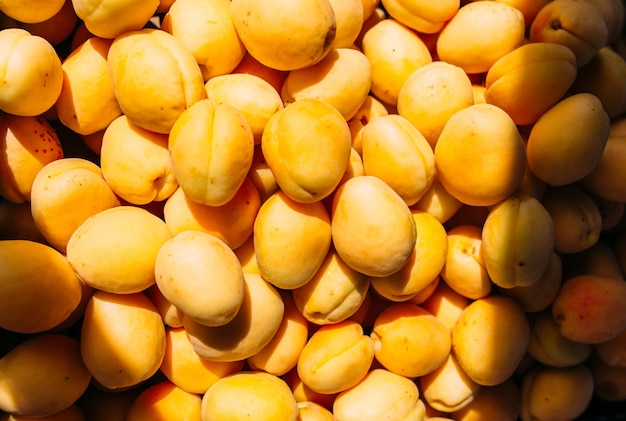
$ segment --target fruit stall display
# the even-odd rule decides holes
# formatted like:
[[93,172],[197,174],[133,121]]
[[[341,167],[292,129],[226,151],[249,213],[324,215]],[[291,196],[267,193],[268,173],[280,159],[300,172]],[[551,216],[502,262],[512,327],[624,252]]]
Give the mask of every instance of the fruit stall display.
[[0,420],[127,421],[290,421],[442,421],[554,421],[608,419],[625,415],[626,393],[626,57],[625,3],[619,0],[55,0],[0,1]]

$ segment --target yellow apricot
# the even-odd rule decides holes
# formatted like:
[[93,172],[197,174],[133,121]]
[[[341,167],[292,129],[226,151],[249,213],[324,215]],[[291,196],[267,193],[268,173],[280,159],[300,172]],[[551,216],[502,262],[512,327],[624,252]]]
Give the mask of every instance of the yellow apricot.
[[165,354],[165,329],[160,315],[148,297],[141,292],[129,294],[117,294],[104,291],[96,291],[90,298],[85,311],[81,329],[80,349],[82,358],[87,368],[99,385],[109,390],[120,389],[135,386],[148,379],[158,371]]
[[540,313],[530,321],[531,332],[527,352],[534,360],[542,364],[554,367],[564,367],[573,366],[582,363],[589,358],[593,350],[592,345],[571,340],[562,335],[559,330],[559,327],[553,317],[551,311],[547,310]]
[[246,359],[246,363],[254,370],[267,372],[280,377],[296,367],[299,356],[307,341],[309,332],[307,319],[300,313],[294,302],[293,298],[289,292],[283,292],[281,295],[285,308],[283,318],[279,328],[269,343],[258,352]]
[[464,408],[476,399],[482,390],[482,386],[472,380],[463,370],[454,355],[449,353],[443,363],[433,371],[424,375],[419,378],[419,384],[423,398],[428,405],[433,409],[447,413],[455,412]]
[[549,307],[558,293],[562,280],[563,269],[562,260],[559,254],[553,250],[545,271],[535,283],[527,286],[515,286],[511,288],[500,288],[499,293],[513,299],[519,303],[525,312],[537,312]]
[[254,223],[253,240],[257,264],[261,275],[269,282],[280,288],[287,289],[298,288],[311,280],[322,264],[331,244],[331,224],[329,213],[321,202],[305,203],[300,203],[290,199],[283,191],[278,191],[262,204]]
[[115,0],[72,0],[75,11],[77,15],[84,23],[87,29],[93,34],[99,37],[112,39],[125,33],[142,29],[154,14],[159,4],[159,0],[125,0],[121,1]]
[[237,32],[247,51],[260,62],[268,67],[280,70],[292,70],[307,67],[318,62],[328,53],[336,36],[337,22],[330,0],[316,1],[308,0],[296,3],[285,0],[275,0],[271,3],[251,0],[236,0],[231,2],[231,15]]
[[23,333],[43,332],[56,326],[68,318],[80,303],[82,294],[81,284],[74,271],[63,254],[50,246],[29,240],[2,240],[0,244],[0,261],[3,269],[0,275],[0,326],[9,331]]
[[230,11],[230,2],[225,0],[204,1],[192,0],[174,1],[161,21],[160,29],[171,34],[182,42],[193,54],[202,72],[203,78],[206,81],[216,76],[230,73],[240,63],[246,52],[245,48],[236,31]]
[[145,292],[157,309],[166,327],[178,328],[183,326],[183,312],[167,300],[159,289],[156,283],[146,289]]
[[155,201],[160,202],[166,200],[178,187],[168,148],[168,136],[143,129],[135,124],[123,114],[115,119],[107,126],[103,135],[100,153],[100,164],[103,176],[113,192],[130,204],[141,205]]
[[186,315],[183,318],[183,323],[192,344],[194,351],[200,356],[211,361],[228,362],[243,360],[250,357],[260,351],[269,343],[280,327],[284,314],[284,304],[277,289],[259,275],[251,273],[244,273],[244,298],[239,310],[234,318],[229,322],[220,326],[210,326],[202,325]]
[[240,111],[248,122],[253,133],[255,145],[260,144],[263,131],[268,120],[274,113],[283,108],[283,103],[279,94],[269,82],[254,74],[242,73],[231,73],[212,77],[205,84],[205,89],[207,93],[207,97],[217,103],[228,103]]
[[294,302],[300,312],[308,321],[320,325],[336,323],[349,318],[356,312],[365,299],[370,283],[369,279],[362,274],[356,271],[343,262],[334,249],[331,248],[324,259],[321,265],[310,281],[292,291]]
[[423,195],[418,202],[410,208],[427,212],[437,219],[439,222],[444,223],[448,221],[463,205],[460,201],[453,196],[444,188],[436,174],[435,175],[432,185]]
[[447,233],[443,225],[433,216],[425,212],[417,210],[412,210],[412,214],[416,228],[416,242],[410,258],[403,268],[391,275],[383,277],[370,277],[372,288],[380,295],[391,301],[404,301],[409,300],[429,285],[440,273],[445,262],[448,250],[448,240]]
[[363,25],[364,19],[364,0],[330,0],[330,2],[336,22],[336,26],[335,37],[331,45],[332,48],[348,48],[352,46],[356,39]]
[[371,82],[371,68],[369,60],[360,50],[345,47],[343,48],[332,48],[321,61],[315,64],[302,69],[292,70],[286,77],[282,86],[281,93],[282,100],[287,104],[306,98],[312,98],[324,101],[338,110],[346,121],[355,115],[370,92]]
[[433,61],[431,54],[423,40],[412,30],[395,19],[389,18],[376,23],[364,33],[362,40],[362,51],[371,63],[371,91],[376,98],[389,105],[396,105],[399,93],[407,78],[418,68]]
[[487,72],[492,65],[503,56],[523,44],[525,33],[525,24],[523,15],[519,10],[504,3],[496,2],[475,1],[467,4],[459,9],[440,32],[436,42],[436,48],[439,59],[462,68],[467,73],[480,73]]
[[276,178],[266,161],[262,151],[262,147],[259,145],[255,145],[252,163],[247,176],[258,192],[262,203],[274,193],[280,189],[277,183]]
[[55,104],[55,108],[59,121],[76,133],[87,135],[104,129],[116,118],[122,114],[116,98],[108,71],[107,55],[113,40],[96,37],[91,37],[71,52],[64,60],[62,64],[63,74],[63,85],[59,96]]
[[170,232],[174,235],[189,229],[207,232],[216,236],[233,249],[240,247],[252,234],[254,221],[261,205],[259,194],[250,180],[246,179],[233,198],[225,204],[220,206],[209,206],[200,204],[189,199],[179,187],[166,201],[164,207],[164,219]]
[[31,200],[31,193],[32,185],[37,174],[45,165],[53,161],[64,157],[64,151],[56,132],[47,120],[41,117],[25,116],[18,116],[2,113],[0,117],[0,148],[4,151],[0,157],[0,169],[4,175],[0,180],[0,194],[4,199],[17,204],[26,202]]
[[251,166],[254,152],[254,140],[252,131],[244,116],[233,106],[226,103],[217,103],[210,99],[202,99],[185,109],[177,119],[169,135],[169,149],[174,173],[179,185],[190,199],[201,204],[212,206],[223,205],[232,199],[242,185]]
[[66,409],[75,403],[88,387],[92,377],[81,357],[80,344],[78,340],[63,334],[45,333],[28,337],[0,358],[0,409],[14,415],[26,417],[45,417]]
[[411,420],[420,421],[424,419],[425,409],[424,404],[420,397],[420,393],[415,383],[405,377],[380,368],[376,368],[368,372],[364,378],[355,386],[338,394],[333,404],[333,413],[336,421],[375,421],[389,417],[400,420]]
[[263,133],[261,145],[264,158],[272,171],[280,188],[287,196],[296,201],[306,203],[319,201],[331,194],[338,185],[346,170],[351,152],[351,134],[346,120],[337,109],[322,100],[311,98],[303,98],[288,105],[271,116]]
[[[374,345],[375,358],[387,369],[397,374],[412,378],[422,376],[431,372],[444,363],[451,349],[450,331],[433,315],[419,306],[409,303],[396,303],[385,308],[375,320],[371,335]],[[413,335],[417,331],[424,332],[424,335]]]
[[626,197],[626,190],[623,182],[626,178],[625,167],[621,164],[622,160],[626,153],[626,136],[618,135],[610,135],[607,140],[598,163],[587,176],[580,180],[580,184],[587,192],[603,199],[619,202],[623,202]]
[[0,3],[0,11],[10,17],[18,21],[26,23],[35,23],[42,22],[51,18],[59,12],[65,2],[64,0],[45,1],[39,0],[23,0],[15,2],[7,0],[2,0]]
[[374,347],[372,339],[363,332],[362,326],[352,320],[345,320],[334,324],[328,324],[321,327],[310,337],[299,356],[296,368],[299,377],[305,385],[315,392],[326,394],[338,393],[354,386],[365,377],[374,358]]
[[399,195],[382,180],[374,176],[363,175],[349,179],[336,191],[332,205],[331,231],[333,244],[340,258],[349,266],[357,271],[369,276],[388,276],[400,270],[409,261],[416,242],[416,227],[410,209]]
[[587,64],[600,48],[604,47],[608,41],[608,28],[599,10],[588,2],[583,0],[556,0],[548,3],[538,12],[530,27],[529,34],[529,42],[548,42],[563,45],[571,49],[576,57],[577,66],[581,67]]
[[578,69],[578,73],[572,87],[574,92],[580,93],[584,92],[592,94],[598,98],[607,114],[612,119],[620,117],[626,109],[626,83],[624,76],[626,73],[626,63],[623,57],[618,54],[613,48],[607,46],[600,49],[585,66]]
[[13,115],[22,116],[38,116],[51,108],[59,97],[63,83],[63,73],[61,59],[52,45],[45,39],[20,28],[8,28],[0,30],[0,72],[3,76],[3,82],[0,88],[0,110]]
[[586,191],[574,184],[570,184],[549,189],[541,202],[550,215],[554,223],[555,251],[562,253],[576,253],[595,245],[599,239],[601,231],[601,215],[598,207]]
[[473,400],[462,408],[453,412],[454,419],[460,421],[478,421],[490,419],[490,420],[513,421],[518,420],[521,412],[521,400],[519,387],[513,379],[508,379],[502,383],[494,386],[482,386],[479,393],[475,396]]
[[549,263],[555,244],[555,229],[551,216],[539,200],[527,195],[513,195],[491,208],[482,229],[482,248],[485,265],[490,278],[497,285],[504,288],[510,288],[516,286],[528,286],[538,281],[545,271]]
[[416,31],[429,34],[439,32],[450,19],[459,11],[461,1],[457,0],[448,0],[435,3],[422,0],[417,1],[397,0],[381,0],[382,5],[391,17],[406,25]]
[[525,147],[517,127],[509,115],[501,109],[491,104],[475,104],[456,112],[450,117],[443,128],[434,149],[437,176],[446,190],[463,203],[474,206],[490,206],[504,199],[513,193],[518,187],[524,174],[526,163]]
[[378,99],[371,95],[368,95],[352,118],[348,120],[348,125],[350,129],[352,140],[352,146],[355,151],[360,154],[362,150],[362,133],[365,127],[376,117],[389,114],[386,108]]
[[415,70],[406,80],[399,92],[397,103],[398,114],[404,117],[413,124],[428,141],[433,149],[445,124],[451,116],[460,110],[474,104],[474,96],[471,82],[467,74],[459,67],[443,61],[434,61]]
[[[73,5],[71,0],[64,0],[60,9],[55,14],[40,22],[30,23],[19,21],[13,22],[17,25],[10,25],[23,28],[32,34],[40,36],[46,40],[55,47],[62,45],[63,42],[69,40],[73,34],[78,24],[78,18],[74,10]],[[52,5],[52,3],[45,2]]]
[[559,186],[573,183],[580,180],[591,173],[599,162],[609,136],[610,120],[599,99],[591,93],[580,93],[568,97],[560,101],[544,113],[532,127],[527,143],[527,158],[529,169],[540,179],[553,186]]
[[582,415],[592,399],[594,386],[590,369],[579,363],[578,365],[563,368],[538,365],[523,376],[521,384],[521,420],[527,420],[552,418],[556,416],[563,419],[575,419]]
[[[193,103],[206,97],[202,75],[197,63],[191,52],[176,38],[167,32],[151,28],[134,31],[127,31],[114,39],[107,56],[110,75],[114,91],[121,110],[132,122],[145,129],[160,133],[169,133],[180,114]],[[135,82],[141,80],[141,85]]]
[[66,253],[66,246],[74,231],[88,218],[104,210],[120,205],[120,201],[105,179],[100,168],[94,163],[83,158],[63,158],[50,162],[39,171],[32,184],[31,197],[31,211],[34,222],[48,243],[63,253]]
[[279,377],[265,372],[238,372],[219,380],[203,395],[201,411],[203,421],[243,421],[248,418],[260,421],[273,421],[277,420],[292,421],[297,421],[299,412],[297,403],[286,382]]
[[374,118],[362,131],[362,157],[364,174],[377,177],[383,181],[402,197],[408,206],[415,204],[432,184],[435,173],[434,155],[432,149],[422,134],[405,118],[397,114],[393,114]]
[[[154,274],[157,285],[165,298],[178,308],[188,317],[201,324],[209,326],[221,326],[231,321],[237,314],[244,299],[244,278],[240,263],[233,251],[222,241],[214,235],[201,231],[187,230],[174,235],[160,246],[154,266]],[[202,291],[212,291],[203,295]]]
[[299,414],[298,421],[334,421],[334,418],[332,412],[320,405],[314,402],[307,401],[298,402]]
[[97,289],[121,294],[139,292],[155,283],[154,267],[159,249],[171,236],[164,221],[142,208],[131,206],[116,206],[99,212],[85,220],[72,234],[68,241],[66,251],[67,259],[81,279],[90,286]]
[[458,293],[470,299],[476,299],[488,296],[492,289],[492,283],[486,268],[482,248],[482,231],[479,226],[468,224],[462,224],[448,230],[447,235],[448,244],[445,262],[440,274],[448,286]]
[[162,421],[176,419],[183,419],[187,421],[201,421],[201,402],[202,398],[196,394],[184,390],[169,381],[161,381],[150,386],[141,391],[132,404],[126,417],[126,421],[140,421],[149,419],[156,421]]
[[548,109],[559,102],[574,82],[577,76],[577,70],[576,57],[570,49],[562,45],[548,42],[536,42],[522,45],[498,59],[489,69],[485,81],[485,101],[501,108],[509,114],[517,125],[527,125],[535,123]]
[[420,306],[432,314],[446,326],[451,331],[465,307],[470,303],[470,299],[456,292],[448,285],[444,282],[439,282],[432,293]]
[[461,367],[473,381],[484,386],[492,386],[502,383],[512,376],[525,355],[530,335],[530,327],[526,315],[517,302],[510,298],[496,295],[492,295],[475,300],[469,304],[463,312],[452,330],[452,349]]

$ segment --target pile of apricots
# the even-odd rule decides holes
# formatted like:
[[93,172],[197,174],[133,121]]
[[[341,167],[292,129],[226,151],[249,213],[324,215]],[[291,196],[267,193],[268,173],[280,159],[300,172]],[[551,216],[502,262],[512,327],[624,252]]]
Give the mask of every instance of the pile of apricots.
[[595,402],[622,404],[626,401],[626,34],[624,2],[615,0],[0,0],[0,421],[445,421],[568,421],[587,415]]

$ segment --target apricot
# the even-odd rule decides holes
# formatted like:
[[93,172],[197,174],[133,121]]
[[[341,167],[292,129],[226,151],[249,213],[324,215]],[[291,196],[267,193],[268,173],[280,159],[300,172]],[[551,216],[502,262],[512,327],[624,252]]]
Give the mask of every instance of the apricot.
[[258,192],[262,203],[274,193],[278,191],[279,187],[275,177],[271,169],[267,163],[264,156],[260,145],[255,145],[252,163],[247,176]]
[[0,180],[0,196],[9,201],[17,204],[26,202],[31,200],[32,185],[37,174],[44,166],[51,162],[64,157],[65,153],[56,132],[48,121],[42,117],[26,116],[17,116],[3,113],[0,117],[0,147],[4,151],[0,158],[0,169],[4,175]]
[[304,401],[298,402],[299,414],[298,421],[334,421],[334,418],[332,412],[320,405],[314,402]]
[[608,365],[616,367],[626,367],[626,347],[624,346],[626,343],[626,329],[612,339],[593,345],[595,353],[602,361]]
[[[321,202],[301,203],[292,200],[282,190],[277,192],[265,201],[261,206],[255,220],[254,225],[253,237],[256,260],[259,272],[267,281],[282,289],[294,289],[302,286],[311,280],[322,264],[331,244],[331,221],[329,213]],[[289,235],[276,235],[279,233],[289,233]]]
[[391,17],[377,22],[362,35],[362,51],[371,63],[371,91],[376,98],[389,105],[396,105],[400,91],[409,76],[420,67],[433,61],[433,57],[422,39],[414,31]]
[[439,59],[462,68],[465,72],[473,74],[487,72],[492,65],[500,58],[522,45],[525,35],[525,28],[524,15],[517,9],[502,2],[492,2],[476,1],[467,4],[460,8],[450,19],[440,32],[436,42],[436,49]]
[[532,313],[540,311],[549,307],[558,293],[561,285],[563,272],[563,266],[562,259],[556,251],[552,251],[545,271],[535,283],[527,286],[515,286],[511,288],[499,288],[498,293],[512,298],[520,304],[525,312]]
[[552,0],[495,0],[507,4],[521,11],[524,17],[524,21],[527,28],[531,25],[533,21],[537,14],[545,4]]
[[624,167],[620,164],[622,157],[626,152],[626,136],[616,136],[610,135],[607,140],[597,165],[591,171],[591,172],[580,181],[580,185],[588,192],[599,198],[613,201],[622,202],[626,199],[626,190],[623,182],[626,178],[624,171]]
[[445,124],[451,116],[460,110],[474,104],[474,94],[471,81],[466,73],[459,67],[443,61],[434,61],[417,69],[407,78],[398,94],[397,106],[398,114],[412,123],[426,139],[433,149]]
[[35,23],[42,22],[51,18],[61,10],[65,2],[64,0],[45,1],[37,0],[30,0],[15,2],[4,0],[0,2],[0,11],[10,17],[18,21],[26,23]]
[[463,205],[460,201],[453,196],[444,188],[436,174],[430,187],[427,191],[426,191],[417,203],[412,206],[412,209],[424,211],[430,214],[440,222],[443,223],[447,222]]
[[449,353],[442,364],[431,372],[419,377],[419,384],[424,401],[433,409],[447,413],[455,412],[464,408],[476,399],[480,395],[482,388],[487,386],[482,386],[472,380],[464,371],[453,354]]
[[146,1],[134,0],[126,0],[122,1],[112,0],[97,1],[85,0],[72,0],[75,12],[91,33],[99,37],[112,39],[125,33],[140,30],[145,26],[156,11],[159,5],[159,0],[150,0]]
[[443,225],[433,216],[423,211],[412,210],[412,214],[416,227],[416,242],[410,258],[403,268],[391,275],[383,277],[370,277],[371,287],[380,295],[391,301],[405,301],[411,299],[430,284],[440,273],[445,263],[448,250],[448,240],[447,233]]
[[162,18],[160,29],[171,34],[178,39],[191,51],[201,70],[203,78],[206,81],[216,76],[227,74],[234,70],[243,58],[246,52],[245,48],[236,31],[230,11],[230,2],[223,0],[211,1],[184,0],[173,2]]
[[[373,341],[375,357],[385,368],[397,374],[412,378],[423,376],[435,370],[443,364],[451,350],[451,343],[450,330],[433,315],[419,306],[408,303],[397,303],[389,306],[382,311],[375,320],[371,335]],[[424,334],[415,335],[416,331]]]
[[538,199],[525,195],[513,195],[491,208],[482,229],[482,250],[486,269],[492,281],[497,285],[504,288],[510,288],[516,286],[528,286],[538,281],[547,268],[555,245],[555,228],[551,215]]
[[600,101],[596,96],[586,93],[582,93],[566,97],[541,115],[531,130],[527,143],[527,159],[529,168],[536,176],[550,185],[559,186],[573,183],[582,179],[591,173],[598,164],[600,160],[609,136],[610,120]]
[[372,277],[388,276],[400,270],[409,260],[414,249],[417,235],[414,221],[410,209],[399,195],[382,180],[374,176],[365,175],[348,179],[335,193],[332,205],[331,230],[333,244],[340,258],[349,266],[359,272]]
[[593,380],[590,370],[585,365],[579,364],[574,366],[561,368],[539,365],[523,376],[521,386],[521,420],[526,421],[537,419],[551,419],[557,417],[561,419],[575,419],[583,413],[591,401],[594,387]]
[[183,313],[175,306],[167,300],[159,289],[156,283],[146,289],[145,292],[155,306],[161,317],[165,326],[167,327],[178,328],[183,326]]
[[[22,116],[38,116],[51,108],[59,97],[63,83],[63,73],[61,59],[52,45],[45,39],[37,35],[33,35],[25,29],[17,28],[8,28],[0,30],[0,71],[3,76],[3,83],[0,89],[0,110],[13,115]],[[56,2],[46,2],[46,4],[55,4]]]
[[320,61],[329,51],[336,36],[337,28],[337,21],[331,4],[329,0],[318,1],[308,0],[295,4],[289,1],[281,0],[276,0],[272,3],[249,0],[235,0],[231,5],[231,14],[234,26],[247,51],[260,62],[268,67],[280,70],[293,70],[310,66]]
[[359,155],[362,151],[362,134],[365,127],[375,118],[379,116],[383,116],[389,114],[384,104],[377,99],[372,95],[368,95],[352,118],[348,120],[348,125],[351,133],[352,143],[352,147]]
[[244,116],[234,107],[226,103],[217,103],[210,99],[203,99],[186,108],[176,120],[169,135],[169,148],[174,174],[179,185],[190,199],[201,204],[212,206],[223,205],[232,199],[242,185],[251,166],[254,150],[254,140],[252,131]]
[[122,294],[139,292],[155,283],[155,264],[160,248],[171,236],[165,222],[145,209],[132,206],[117,206],[101,211],[85,220],[73,233],[68,241],[66,251],[67,259],[81,279],[90,286],[97,289]]
[[474,399],[462,408],[453,412],[454,419],[460,421],[477,421],[489,419],[491,420],[512,421],[518,420],[521,412],[521,400],[519,387],[513,379],[509,379],[495,386],[485,386],[481,387],[480,391]]
[[[368,0],[329,0],[335,16],[336,25],[335,36],[330,48],[347,48],[351,47],[357,38],[363,25],[366,4]],[[368,9],[367,13],[371,12],[371,5],[367,4]]]
[[607,44],[609,35],[607,25],[598,9],[585,0],[560,0],[547,3],[537,14],[529,29],[529,42],[548,42],[563,45],[571,49],[576,57],[577,67],[585,66],[597,52]]
[[224,205],[218,206],[203,205],[190,199],[181,188],[176,189],[166,201],[163,209],[165,222],[171,234],[175,235],[185,230],[192,230],[203,231],[214,235],[223,241],[234,250],[241,246],[253,233],[254,220],[261,205],[261,200],[257,190],[250,180],[246,178],[234,197]]
[[55,327],[68,318],[80,303],[82,294],[81,284],[74,271],[63,254],[50,246],[29,240],[2,240],[0,244],[0,260],[3,270],[0,275],[0,309],[0,326],[8,331],[23,333],[39,333]]
[[356,49],[345,47],[343,48],[332,48],[323,59],[317,63],[305,68],[290,71],[285,79],[281,89],[281,96],[284,103],[288,104],[306,98],[312,98],[324,101],[338,110],[346,121],[355,115],[370,92],[371,82],[371,65],[365,54]]
[[47,164],[39,171],[32,184],[31,193],[31,211],[32,217],[40,233],[45,237],[47,242],[61,252],[66,253],[67,244],[73,233],[85,220],[101,211],[120,205],[120,201],[103,176],[101,168],[94,163],[83,158],[61,158]]
[[517,125],[527,125],[535,123],[544,113],[562,99],[565,94],[575,81],[578,75],[576,57],[570,49],[562,45],[548,42],[536,42],[522,45],[497,60],[488,70],[485,81],[485,101],[501,108],[509,114]]
[[374,421],[389,417],[396,419],[420,421],[424,419],[425,409],[424,403],[420,398],[420,393],[415,383],[407,378],[384,369],[377,368],[368,372],[364,378],[355,386],[340,393],[336,398],[332,407],[335,420],[340,421]]
[[320,325],[335,323],[348,319],[357,311],[365,299],[371,281],[364,275],[349,267],[338,255],[335,250],[331,248],[326,255],[322,263],[312,278],[308,282],[292,291],[293,299],[298,310],[308,321]]
[[299,377],[305,385],[315,392],[326,394],[338,393],[356,385],[365,377],[374,359],[374,342],[368,335],[364,334],[362,326],[352,320],[346,320],[333,324],[324,325],[314,332],[300,353],[296,368]]
[[554,222],[555,250],[561,253],[575,253],[585,250],[598,242],[601,231],[601,215],[598,207],[586,191],[574,184],[570,184],[549,189],[542,200],[543,205]]
[[297,421],[299,412],[297,403],[286,382],[279,377],[266,372],[238,372],[218,380],[202,397],[201,411],[202,421],[237,421],[251,418],[260,421],[272,421],[276,420]]
[[[154,266],[154,274],[157,285],[164,297],[178,308],[188,317],[199,323],[209,326],[221,326],[232,320],[237,314],[244,299],[244,278],[240,263],[233,251],[222,241],[214,235],[201,231],[185,230],[173,236],[162,244],[158,251]],[[210,291],[210,294],[202,294],[201,291]]]
[[593,344],[603,342],[617,337],[626,327],[626,317],[617,310],[623,306],[626,299],[626,283],[623,279],[592,275],[578,275],[564,281],[552,305],[552,315],[560,333],[566,338],[574,341]]
[[198,323],[188,316],[184,315],[183,324],[189,337],[195,352],[201,357],[211,361],[228,362],[243,360],[254,355],[263,349],[272,339],[280,327],[284,316],[284,304],[277,289],[259,275],[251,273],[244,273],[244,297],[236,316],[229,322],[220,326],[209,326]]
[[106,128],[103,135],[100,153],[100,164],[103,176],[113,192],[118,196],[130,204],[143,205],[154,201],[159,202],[166,200],[178,187],[168,148],[168,136],[143,129],[135,124],[124,115],[113,120]]
[[267,122],[272,115],[284,107],[282,100],[279,94],[269,82],[254,74],[240,73],[227,74],[214,76],[205,83],[205,89],[207,93],[207,97],[217,103],[228,103],[241,112],[252,130],[255,145],[260,145],[263,131]]
[[475,104],[456,112],[450,117],[443,128],[434,149],[435,163],[438,177],[444,188],[461,202],[474,206],[490,206],[510,196],[518,187],[524,174],[526,163],[525,147],[517,127],[509,115],[500,108],[490,104]]
[[351,151],[351,134],[346,120],[336,108],[319,99],[305,98],[288,105],[275,113],[269,118],[262,136],[261,146],[264,157],[280,188],[287,196],[296,201],[306,203],[319,201],[328,196],[336,189],[347,168]]
[[461,367],[473,381],[484,386],[492,386],[502,383],[512,376],[525,355],[530,336],[530,329],[528,320],[520,305],[511,298],[495,295],[492,295],[475,300],[466,307],[452,330],[452,349]]
[[624,277],[617,255],[612,245],[605,238],[600,238],[594,245],[577,253],[567,254],[563,256],[564,262],[564,276],[568,278],[579,275],[597,275],[623,279]]
[[[109,70],[115,96],[122,111],[132,122],[145,129],[159,133],[169,133],[181,113],[193,103],[206,97],[201,71],[192,53],[174,36],[164,31],[150,28],[133,31],[126,31],[114,39],[107,55]],[[142,80],[142,84],[137,84],[136,80]],[[168,85],[168,89],[161,88]]]
[[148,387],[139,394],[133,402],[125,420],[132,421],[148,420],[161,421],[176,419],[184,419],[190,421],[201,421],[201,402],[202,398],[196,394],[184,390],[169,381],[162,381]]
[[122,389],[135,386],[148,379],[157,372],[163,360],[165,352],[165,329],[160,315],[151,301],[141,292],[129,294],[117,294],[104,291],[96,291],[90,298],[85,311],[80,333],[80,348],[82,360],[96,382],[104,388],[109,390]]
[[472,300],[488,296],[492,290],[492,282],[486,269],[482,247],[482,231],[479,226],[468,224],[461,224],[447,231],[447,240],[448,244],[446,258],[440,274],[446,284],[456,292]]
[[439,32],[450,19],[459,11],[461,1],[457,0],[446,0],[435,4],[427,1],[386,0],[381,0],[381,4],[393,19],[395,19],[414,30],[418,32],[429,34]]
[[439,282],[430,296],[423,301],[420,306],[427,311],[434,315],[440,321],[451,331],[466,306],[470,303],[470,299],[456,292],[444,282]]

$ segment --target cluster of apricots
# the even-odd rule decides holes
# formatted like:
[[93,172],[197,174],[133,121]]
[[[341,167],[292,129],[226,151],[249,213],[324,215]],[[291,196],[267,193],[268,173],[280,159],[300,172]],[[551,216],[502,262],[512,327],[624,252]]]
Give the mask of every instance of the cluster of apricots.
[[595,402],[626,403],[626,58],[625,3],[615,0],[0,0],[0,421],[445,421],[569,421],[589,413]]

